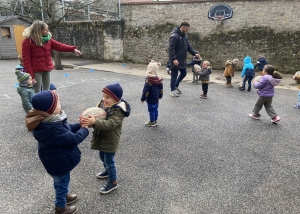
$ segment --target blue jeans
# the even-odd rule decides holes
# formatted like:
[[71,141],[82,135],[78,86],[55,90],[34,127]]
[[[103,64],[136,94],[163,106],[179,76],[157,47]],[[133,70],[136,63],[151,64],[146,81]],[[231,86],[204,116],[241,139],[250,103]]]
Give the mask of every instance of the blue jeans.
[[115,153],[110,153],[99,151],[100,160],[102,161],[105,169],[108,173],[109,177],[109,179],[111,182],[115,182],[117,180],[116,171],[115,161],[114,159]]
[[153,122],[157,120],[158,116],[158,109],[159,103],[153,104],[151,104],[147,103],[148,107],[148,110],[150,118],[150,122]]
[[[180,83],[184,78],[187,74],[187,73],[186,69],[178,69],[176,66],[174,69],[173,67],[171,74],[171,78],[170,85],[171,91],[173,91],[178,87]],[[178,70],[180,71],[180,75],[178,77]]]
[[242,88],[245,89],[245,85],[248,80],[248,90],[251,90],[251,82],[253,78],[253,76],[245,76],[243,80],[243,83]]
[[55,198],[56,198],[55,202],[55,206],[61,208],[67,207],[66,206],[66,197],[68,193],[69,184],[70,180],[70,172],[67,173],[67,174],[56,176],[51,175],[53,179],[53,181],[55,192]]

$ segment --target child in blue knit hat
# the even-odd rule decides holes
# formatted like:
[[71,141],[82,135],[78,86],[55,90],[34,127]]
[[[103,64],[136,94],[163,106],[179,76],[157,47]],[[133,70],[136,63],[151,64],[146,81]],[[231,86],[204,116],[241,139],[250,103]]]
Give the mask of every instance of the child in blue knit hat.
[[52,177],[55,191],[55,214],[72,213],[76,213],[78,209],[76,206],[68,206],[69,204],[74,203],[78,199],[76,194],[68,194],[69,189],[70,175],[71,170],[80,162],[81,153],[77,145],[81,143],[89,135],[88,126],[88,120],[82,118],[81,123],[68,124],[67,119],[67,115],[62,111],[59,99],[57,94],[50,90],[45,90],[33,95],[32,102],[33,109],[29,111],[26,117],[26,125],[29,131],[33,131],[33,136],[38,142],[38,151],[39,157],[48,174]]
[[95,118],[90,115],[88,119],[89,121],[89,126],[92,126],[94,129],[92,141],[91,145],[91,149],[95,150],[99,150],[99,156],[105,170],[95,175],[98,179],[108,178],[107,183],[100,189],[100,193],[105,194],[109,193],[117,188],[117,176],[115,162],[114,158],[116,153],[119,146],[122,129],[122,124],[124,117],[129,117],[131,109],[129,103],[122,99],[123,90],[119,83],[115,83],[108,85],[102,89],[103,97],[97,107],[102,108],[106,111],[107,115],[105,120],[99,118]]
[[17,91],[21,97],[23,109],[24,109],[27,114],[32,108],[32,98],[34,95],[33,85],[32,78],[30,75],[30,74],[23,72],[19,70],[16,70],[15,73],[19,82],[19,84],[17,88]]

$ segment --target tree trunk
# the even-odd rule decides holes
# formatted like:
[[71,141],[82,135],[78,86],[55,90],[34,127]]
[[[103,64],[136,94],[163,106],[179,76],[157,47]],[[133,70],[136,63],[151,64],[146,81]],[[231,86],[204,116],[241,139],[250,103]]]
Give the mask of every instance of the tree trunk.
[[[61,61],[60,52],[53,50],[52,49],[52,54],[55,65],[55,69],[58,70],[63,70],[63,67]],[[56,29],[55,27],[51,27],[53,28],[52,37],[54,39],[56,39]]]
[[53,53],[53,57],[55,65],[55,69],[58,70],[63,70],[63,66],[62,65],[60,56],[60,52],[54,50],[52,51]]

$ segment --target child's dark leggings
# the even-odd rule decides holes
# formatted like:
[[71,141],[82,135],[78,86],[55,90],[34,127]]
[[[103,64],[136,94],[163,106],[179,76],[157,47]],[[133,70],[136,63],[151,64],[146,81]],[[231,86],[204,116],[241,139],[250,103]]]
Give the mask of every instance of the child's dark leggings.
[[231,82],[232,77],[230,76],[225,76],[227,81],[227,84],[230,84]]
[[207,95],[208,89],[208,83],[202,83],[202,86],[203,94]]

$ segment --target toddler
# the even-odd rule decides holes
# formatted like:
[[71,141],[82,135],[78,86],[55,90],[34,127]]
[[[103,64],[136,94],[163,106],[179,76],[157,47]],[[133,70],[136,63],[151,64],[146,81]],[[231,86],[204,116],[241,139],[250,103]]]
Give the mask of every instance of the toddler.
[[192,61],[186,65],[188,66],[186,67],[191,66],[192,66],[193,78],[193,79],[192,83],[194,84],[198,84],[199,75],[195,72],[194,68],[194,64],[195,66],[196,64],[200,66],[201,64],[202,58],[195,56],[194,56]]
[[240,87],[240,91],[244,91],[245,89],[246,82],[248,82],[248,92],[252,91],[251,90],[251,82],[255,75],[254,68],[253,64],[251,62],[252,60],[250,56],[246,56],[243,61],[244,63],[243,69],[241,75],[243,78],[243,83],[241,89]]
[[17,91],[21,97],[23,109],[24,109],[27,114],[32,108],[32,97],[33,97],[35,93],[34,93],[32,77],[31,78],[30,74],[23,72],[19,70],[16,70],[15,73],[19,82],[19,84],[17,88]]
[[67,116],[61,109],[60,101],[57,94],[49,90],[45,90],[34,95],[32,99],[32,103],[33,109],[29,111],[26,117],[26,125],[29,131],[33,131],[34,138],[38,141],[38,154],[41,161],[49,175],[53,178],[53,182],[56,196],[55,205],[55,214],[69,214],[76,213],[78,209],[76,206],[68,206],[69,204],[74,203],[78,199],[76,194],[69,194],[70,171],[80,162],[81,153],[77,145],[81,143],[89,134],[88,127],[88,119],[82,119],[81,123],[69,124],[67,122]]
[[239,60],[238,59],[234,59],[231,61],[232,60],[227,60],[225,64],[225,69],[223,75],[226,79],[227,80],[226,87],[230,87],[229,88],[233,87],[231,82],[232,78],[233,76],[234,78],[235,69],[238,64]]
[[264,66],[268,64],[268,63],[265,57],[263,56],[259,56],[255,65],[254,66],[254,70],[257,66],[258,67],[259,73],[259,75],[262,75],[262,73]]
[[147,102],[149,115],[150,117],[150,121],[144,125],[148,127],[153,127],[158,125],[157,122],[158,115],[159,99],[161,99],[163,95],[163,87],[162,78],[161,78],[157,76],[159,68],[161,64],[153,61],[152,59],[147,68],[146,77],[147,75],[144,86],[142,95],[141,100],[142,104],[145,100]]
[[252,113],[248,116],[254,119],[259,119],[260,115],[259,113],[263,105],[264,106],[267,113],[270,117],[272,123],[277,123],[280,119],[280,118],[276,113],[272,105],[272,101],[274,94],[274,86],[278,85],[281,81],[282,77],[281,73],[277,72],[272,65],[266,65],[263,70],[262,75],[264,75],[260,78],[258,82],[254,82],[254,88],[259,89],[257,93],[258,93],[259,96],[256,102],[255,106]]
[[100,193],[105,194],[109,193],[117,188],[117,176],[115,162],[114,158],[116,153],[119,146],[122,129],[122,124],[124,117],[129,117],[131,108],[129,104],[125,100],[121,99],[123,94],[123,90],[119,83],[115,83],[105,86],[102,90],[103,94],[103,98],[97,106],[104,109],[107,113],[106,120],[102,120],[89,115],[88,122],[89,120],[89,126],[93,126],[94,130],[91,145],[91,149],[95,150],[99,150],[99,157],[102,162],[105,170],[95,175],[99,179],[108,178],[108,182],[100,189]]
[[194,64],[195,73],[199,75],[199,79],[202,83],[202,86],[203,94],[200,95],[200,98],[203,99],[207,99],[208,86],[209,82],[209,76],[212,72],[211,66],[209,61],[203,61],[202,65],[202,69],[200,69],[200,66],[196,64],[195,66]]

